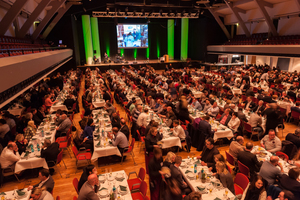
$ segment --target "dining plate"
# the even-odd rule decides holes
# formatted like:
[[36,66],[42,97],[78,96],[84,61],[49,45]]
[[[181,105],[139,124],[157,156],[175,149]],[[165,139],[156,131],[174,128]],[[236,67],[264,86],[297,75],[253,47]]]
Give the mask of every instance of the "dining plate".
[[99,196],[102,198],[104,198],[108,196],[109,194],[108,190],[106,189],[102,189],[104,190],[99,191]]
[[187,177],[191,179],[195,178],[195,174],[191,172],[190,171],[187,175]]
[[122,173],[117,173],[116,175],[116,179],[123,179],[124,178],[124,174]]
[[[121,190],[120,186],[118,189],[118,193],[121,195],[125,195],[129,192],[128,191],[127,187],[122,186],[124,189],[122,190]],[[124,190],[125,189],[126,189],[126,191]]]
[[99,178],[99,182],[105,182],[106,177],[102,175],[100,175]]

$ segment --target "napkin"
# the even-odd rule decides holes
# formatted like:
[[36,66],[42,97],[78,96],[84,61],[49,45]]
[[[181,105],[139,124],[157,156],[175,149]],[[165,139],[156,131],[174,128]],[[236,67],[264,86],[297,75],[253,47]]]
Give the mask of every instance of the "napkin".
[[120,178],[122,179],[118,179],[116,180],[121,182],[126,178]]
[[6,195],[6,193],[2,192],[1,191],[0,195]]
[[217,197],[213,200],[221,200],[221,199]]
[[212,184],[218,186],[220,186],[220,183],[215,182],[211,181]]
[[196,164],[200,164],[202,163],[198,160],[194,163]]
[[206,188],[204,187],[196,186],[198,187],[196,188],[200,191],[202,191]]
[[187,170],[186,170],[185,174],[192,172],[193,171]]
[[21,196],[26,195],[24,194],[26,193],[21,190],[17,190],[18,195]]
[[98,135],[97,138],[98,140],[100,137],[100,135]]
[[121,191],[127,191],[127,187],[125,186],[119,185]]
[[99,189],[99,191],[103,190],[107,190],[107,188],[102,187],[104,188]]
[[100,146],[100,140],[97,144],[97,146]]
[[109,141],[109,144],[112,144],[112,141]]
[[31,140],[36,140],[38,138],[31,138]]
[[26,151],[24,157],[27,157],[29,153],[30,152]]

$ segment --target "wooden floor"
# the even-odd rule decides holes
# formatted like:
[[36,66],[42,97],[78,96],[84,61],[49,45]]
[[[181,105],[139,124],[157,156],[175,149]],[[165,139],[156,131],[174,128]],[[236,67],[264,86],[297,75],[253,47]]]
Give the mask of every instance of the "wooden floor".
[[[72,184],[72,182],[75,177],[79,179],[82,172],[82,168],[79,168],[75,174],[76,164],[74,156],[70,157],[66,150],[64,152],[63,158],[67,168],[66,170],[63,164],[59,169],[62,175],[62,179],[57,171],[57,169],[53,176],[55,183],[54,191],[53,193],[54,197],[59,196],[63,200],[71,200],[74,196],[78,196]],[[103,173],[107,169],[112,168],[113,171],[123,170],[127,173],[134,171],[138,172],[140,167],[145,167],[145,160],[144,156],[143,151],[139,152],[140,148],[138,148],[139,142],[137,142],[134,149],[135,161],[137,165],[134,165],[132,158],[129,156],[123,164],[117,163],[109,163],[104,160],[100,162],[101,164],[99,167],[97,162],[94,163],[98,169],[98,173]],[[30,185],[38,183],[38,178],[27,178],[31,175],[27,173],[23,174],[19,183],[12,177],[4,183],[3,187],[0,188],[0,192],[12,190],[16,187],[21,189]],[[295,125],[290,123],[286,123],[285,128],[283,132],[283,138],[281,131],[278,135],[280,139],[284,139],[286,134],[294,131],[298,127]],[[192,146],[191,153],[183,152],[175,153],[185,158],[188,156],[198,155],[202,152],[198,152]],[[121,117],[127,119],[124,109],[119,105],[114,102],[114,105],[120,113]],[[79,127],[80,114],[75,114],[74,119],[74,123],[77,128]],[[218,148],[221,153],[225,156],[225,151],[228,150],[228,146],[224,146]],[[80,98],[83,91],[83,83],[80,90]],[[146,181],[148,185],[148,176],[145,177]],[[259,142],[254,142],[255,146],[259,144]],[[82,105],[80,105],[80,111],[82,111]],[[246,137],[245,142],[250,141]],[[148,189],[147,193],[150,197],[149,189]]]

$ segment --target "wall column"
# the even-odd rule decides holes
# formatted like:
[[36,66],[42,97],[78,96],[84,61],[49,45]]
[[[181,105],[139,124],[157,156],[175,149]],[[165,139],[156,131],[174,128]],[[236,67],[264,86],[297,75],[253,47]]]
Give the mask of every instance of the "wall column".
[[93,52],[97,59],[99,59],[99,62],[101,62],[101,58],[100,45],[99,37],[98,22],[98,18],[94,17],[92,17],[90,18],[91,22],[91,28],[92,38],[93,50],[97,52],[95,53]]
[[186,60],[188,56],[188,33],[189,19],[187,18],[182,18],[181,21],[181,55],[180,53],[181,60]]
[[88,64],[92,64],[93,62],[93,49],[92,40],[91,31],[90,20],[90,16],[88,15],[82,15],[82,23],[84,44],[85,48],[86,62]]
[[173,60],[174,58],[174,23],[175,25],[174,19],[168,19],[167,28],[168,26],[167,32],[168,30],[168,51],[169,59]]

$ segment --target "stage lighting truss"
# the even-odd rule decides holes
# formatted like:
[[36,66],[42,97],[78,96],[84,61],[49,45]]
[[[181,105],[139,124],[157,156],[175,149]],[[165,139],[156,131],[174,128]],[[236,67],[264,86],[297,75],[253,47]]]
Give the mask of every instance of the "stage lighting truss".
[[166,13],[156,12],[158,13],[152,12],[151,13],[145,12],[109,12],[105,11],[103,12],[97,11],[93,11],[92,13],[93,17],[98,17],[123,18],[165,18],[198,18],[199,16],[199,12],[194,13],[188,12],[190,13]]

